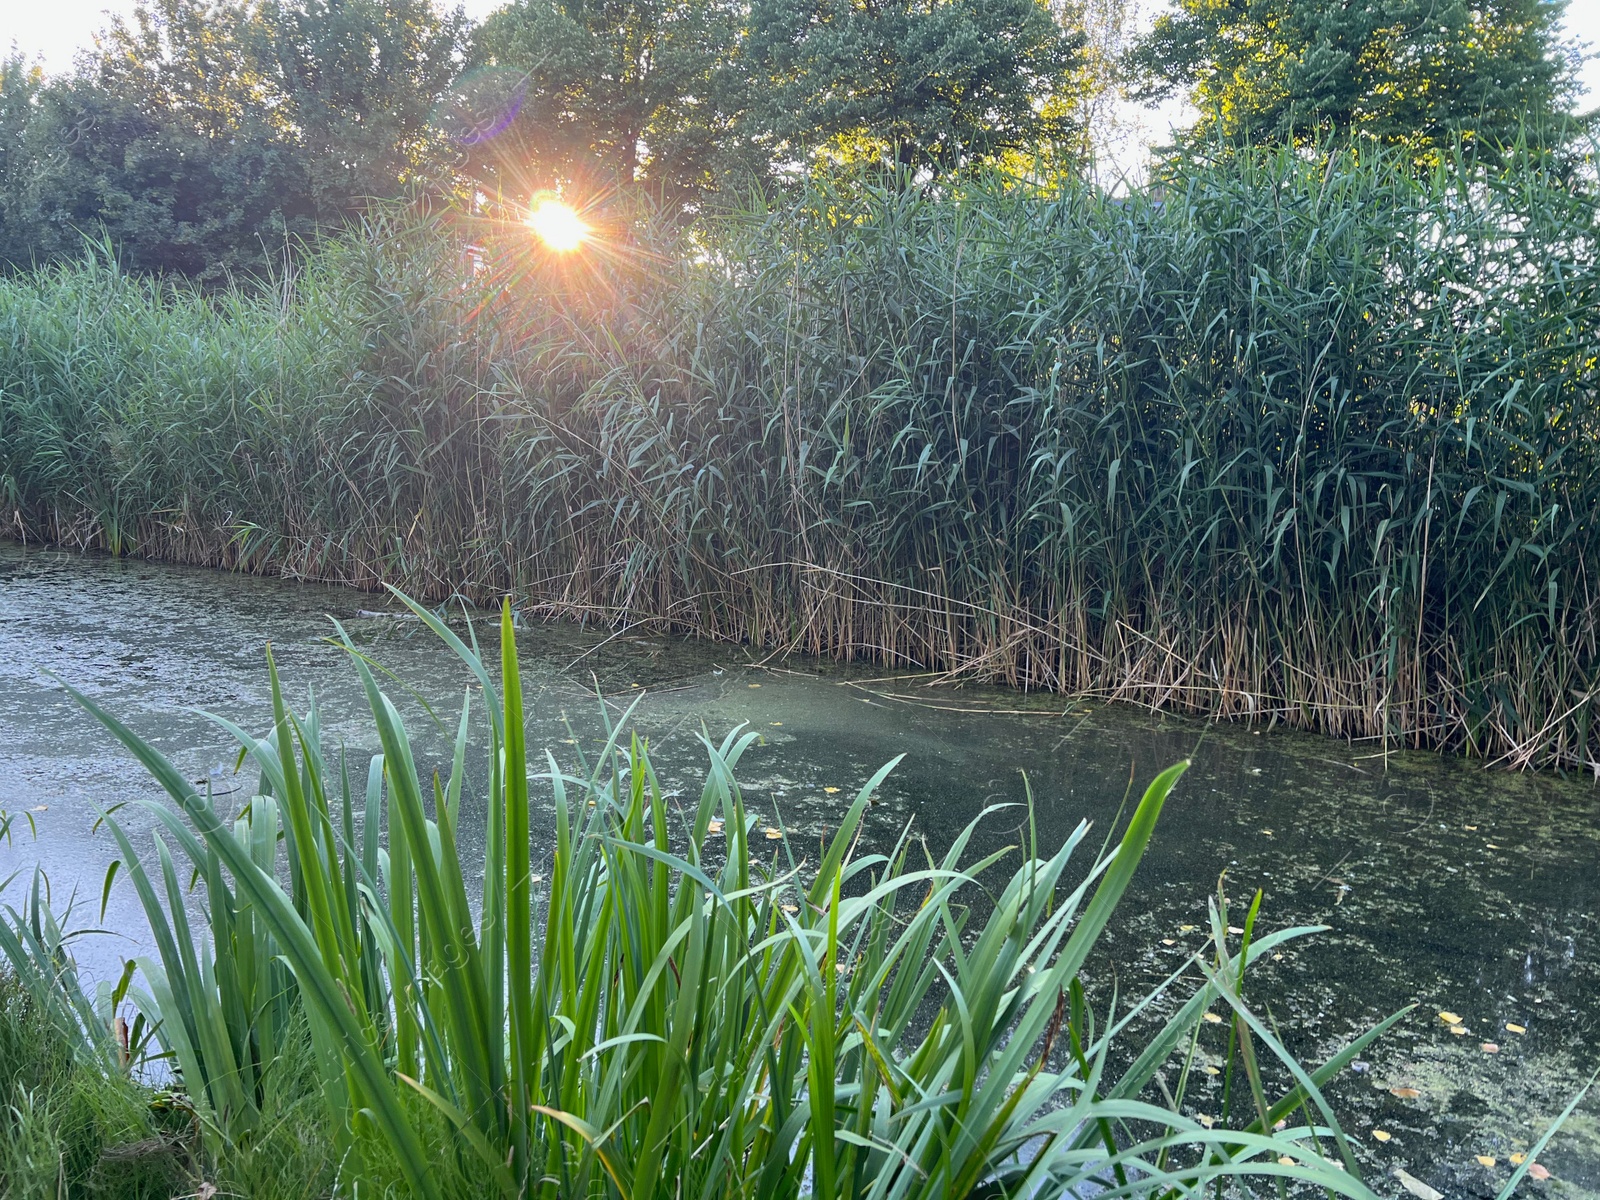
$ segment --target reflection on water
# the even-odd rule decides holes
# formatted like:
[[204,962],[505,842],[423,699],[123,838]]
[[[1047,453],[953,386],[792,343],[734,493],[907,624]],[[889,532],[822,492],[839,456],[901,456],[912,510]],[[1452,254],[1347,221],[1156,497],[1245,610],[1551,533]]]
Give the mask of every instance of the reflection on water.
[[[637,701],[633,720],[668,787],[696,799],[704,758],[698,739],[747,722],[764,736],[741,767],[749,808],[811,837],[822,835],[863,780],[893,755],[906,754],[872,812],[872,835],[887,841],[909,820],[936,850],[988,804],[1016,803],[986,824],[979,848],[1001,846],[1023,832],[1026,775],[1041,843],[1057,845],[1083,817],[1106,829],[1130,789],[1185,755],[1195,764],[1182,782],[1093,972],[1102,1003],[1150,988],[1200,945],[1207,901],[1223,871],[1236,901],[1264,889],[1267,927],[1325,922],[1331,929],[1265,966],[1251,993],[1303,1054],[1321,1057],[1387,1013],[1414,1002],[1418,1010],[1331,1090],[1381,1192],[1398,1190],[1383,1174],[1399,1165],[1452,1195],[1494,1194],[1509,1165],[1600,1063],[1600,916],[1600,796],[1589,781],[1490,773],[1468,763],[1279,731],[1263,732],[983,688],[944,688],[811,662],[755,663],[742,648],[547,624],[521,631],[531,747],[549,746],[563,762],[599,745],[599,692],[614,714]],[[235,785],[229,741],[193,709],[217,710],[259,728],[269,719],[261,649],[269,641],[294,696],[315,688],[328,735],[362,758],[376,748],[352,672],[326,638],[336,616],[394,676],[387,684],[414,734],[441,766],[468,676],[419,623],[383,614],[399,606],[361,593],[147,564],[0,547],[0,809],[31,814],[38,829],[0,847],[0,877],[42,863],[60,900],[76,886],[95,917],[111,839],[92,830],[96,811],[153,790],[44,672],[51,671],[92,695],[199,779],[211,773],[220,792]],[[1600,1101],[1590,1100],[1544,1158],[1556,1179],[1530,1188],[1556,1195],[1600,1194]],[[116,893],[105,923],[123,932],[84,951],[92,966],[107,969],[136,946],[143,926],[133,895]],[[1197,1112],[1217,1103],[1208,1080],[1192,1093]],[[464,839],[482,826],[468,801],[462,819]],[[1463,1017],[1461,1034],[1435,1016],[1442,1009]]]

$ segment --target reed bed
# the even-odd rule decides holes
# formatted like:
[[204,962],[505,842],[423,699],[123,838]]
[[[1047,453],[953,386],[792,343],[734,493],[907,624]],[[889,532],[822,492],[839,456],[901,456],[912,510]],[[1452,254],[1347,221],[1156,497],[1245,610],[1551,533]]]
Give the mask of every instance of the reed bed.
[[1047,191],[995,180],[936,195],[857,180],[674,228],[644,220],[567,260],[539,254],[520,230],[458,219],[380,218],[272,288],[212,295],[123,276],[101,258],[0,284],[0,501],[14,535],[370,587],[393,582],[426,597],[513,595],[529,613],[644,623],[775,651],[804,651],[1234,718],[1279,721],[1387,744],[1453,749],[1516,766],[1599,769],[1595,593],[1600,272],[1592,162],[1519,160],[1493,172],[1448,163],[1422,177],[1374,151],[1317,158],[1287,151],[1179,167],[1153,189],[1119,200],[1075,184]]

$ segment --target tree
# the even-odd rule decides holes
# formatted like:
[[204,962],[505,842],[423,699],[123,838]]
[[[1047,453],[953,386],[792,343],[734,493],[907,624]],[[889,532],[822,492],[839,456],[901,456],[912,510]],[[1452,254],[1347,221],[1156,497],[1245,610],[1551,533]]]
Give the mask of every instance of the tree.
[[504,129],[480,140],[473,158],[502,191],[518,199],[545,188],[577,183],[583,190],[642,187],[668,203],[682,203],[710,187],[731,126],[723,103],[742,20],[740,5],[729,0],[517,0],[488,18],[474,39],[474,61],[500,81],[485,89],[487,107],[514,110]]
[[60,163],[39,206],[44,222],[60,232],[61,249],[70,251],[72,234],[108,235],[130,268],[214,278],[263,266],[288,239],[312,233],[315,218],[306,205],[304,172],[275,130],[251,60],[248,38],[253,15],[243,0],[211,5],[197,0],[147,0],[98,36],[96,50],[81,58],[76,74],[48,85],[40,101],[50,152]]
[[1309,140],[1329,134],[1364,136],[1407,149],[1420,160],[1431,159],[1449,140],[1460,136],[1488,150],[1527,131],[1536,139],[1560,128],[1572,95],[1572,68],[1556,47],[1563,0],[1177,0],[1176,10],[1159,18],[1132,58],[1144,99],[1160,98],[1186,86],[1201,115],[1195,134],[1220,134],[1230,142]]
[[937,175],[1014,150],[1077,140],[1080,133],[1074,98],[1085,39],[1080,28],[1071,28],[1040,0],[753,0],[747,53],[752,114],[777,159],[806,160],[824,147],[841,157],[888,160],[912,174]]
[[442,14],[432,0],[262,0],[249,27],[249,58],[277,138],[293,145],[305,177],[308,204],[320,223],[336,223],[359,213],[372,198],[394,197],[412,188],[441,182],[446,152],[431,118],[436,104],[462,69],[468,26],[459,9]]
[[0,263],[12,262],[26,264],[50,254],[45,242],[48,232],[40,221],[39,200],[48,180],[50,163],[37,150],[41,135],[40,96],[45,86],[41,68],[29,65],[20,54],[15,52],[0,61]]
[[[32,255],[74,252],[82,235],[109,236],[130,268],[211,277],[262,269],[298,242],[343,224],[375,198],[400,196],[435,175],[439,149],[429,127],[433,102],[459,68],[464,19],[437,13],[432,0],[140,0],[128,19],[116,18],[68,78],[40,81],[31,93],[7,71],[0,83],[0,122],[14,110],[27,112],[28,137],[7,144],[43,182],[31,190]],[[0,250],[12,263],[28,261],[9,243]]]

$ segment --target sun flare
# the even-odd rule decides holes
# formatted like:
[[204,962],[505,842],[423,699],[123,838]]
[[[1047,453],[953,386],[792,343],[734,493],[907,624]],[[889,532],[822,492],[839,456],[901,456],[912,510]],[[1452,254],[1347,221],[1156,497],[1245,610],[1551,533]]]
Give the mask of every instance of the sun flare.
[[557,200],[546,198],[537,202],[526,219],[527,226],[551,249],[563,253],[575,250],[585,241],[590,232],[589,227],[570,206]]

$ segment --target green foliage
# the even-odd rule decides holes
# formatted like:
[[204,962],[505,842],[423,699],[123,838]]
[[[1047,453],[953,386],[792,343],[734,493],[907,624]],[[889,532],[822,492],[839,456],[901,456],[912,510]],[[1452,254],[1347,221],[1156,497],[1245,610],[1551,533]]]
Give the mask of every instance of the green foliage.
[[[6,969],[0,969],[0,1192],[10,1200],[61,1200],[65,1197],[108,1196],[121,1200],[166,1200],[183,1187],[186,1166],[179,1128],[158,1121],[151,1111],[147,1093],[118,1071],[102,1069],[104,1063],[75,1055],[73,1044],[40,1006],[34,994]],[[14,961],[10,948],[3,950],[0,959]]]
[[935,4],[761,3],[745,8],[715,0],[636,0],[600,4],[520,0],[491,16],[475,36],[476,60],[488,69],[519,72],[496,85],[520,98],[515,119],[471,157],[513,198],[562,184],[581,195],[640,183],[671,207],[720,188],[735,190],[772,169],[810,163],[820,152],[836,158],[889,162],[914,175],[941,174],[1022,149],[1043,155],[1080,139],[1075,105],[1084,36],[1038,0],[941,0]]
[[1148,98],[1185,91],[1202,116],[1195,132],[1203,138],[1215,131],[1230,143],[1315,140],[1331,133],[1360,136],[1400,148],[1421,162],[1431,162],[1462,137],[1489,155],[1524,135],[1535,142],[1554,139],[1562,128],[1573,88],[1572,68],[1557,42],[1562,5],[1545,0],[1365,0],[1335,5],[1318,0],[1255,0],[1224,5],[1207,0],[1180,0],[1173,12],[1162,14],[1132,58]]
[[667,205],[681,203],[707,190],[727,163],[733,62],[744,18],[740,6],[721,0],[517,0],[491,15],[474,34],[474,58],[480,65],[517,74],[507,86],[521,99],[512,123],[471,156],[475,167],[509,197],[524,199],[534,191],[566,184],[585,195],[641,184]]
[[[272,1067],[270,1119],[245,1140],[208,1146],[195,1136],[196,1115],[186,1096],[140,1081],[150,1045],[136,1032],[120,1054],[109,1019],[75,1031],[60,1024],[59,1010],[86,1007],[74,972],[58,970],[69,959],[59,945],[41,957],[39,942],[0,939],[0,1192],[10,1200],[74,1200],[104,1196],[108,1200],[170,1200],[172,1196],[203,1194],[199,1183],[210,1180],[220,1193],[270,1200],[311,1200],[332,1195],[335,1177],[334,1144],[320,1077],[303,1016],[294,1021]],[[11,931],[55,924],[55,918],[33,898],[22,913],[8,912]],[[41,994],[25,978],[42,972],[51,977],[52,991]]]
[[269,0],[215,4],[202,0],[143,0],[126,20],[117,18],[74,74],[51,81],[34,80],[14,61],[0,73],[0,116],[13,136],[0,182],[5,260],[22,265],[79,252],[83,234],[108,237],[130,268],[213,280],[277,263],[295,243],[360,213],[372,197],[394,197],[436,174],[440,153],[427,124],[435,98],[459,68],[460,18],[438,18],[431,0],[345,0]]
[[362,213],[373,199],[384,199],[447,181],[450,150],[441,144],[431,118],[437,98],[461,68],[468,27],[459,12],[430,0],[259,0],[244,36],[250,71],[259,77],[254,104],[270,112],[274,138],[296,162],[307,206],[319,227],[338,226]]
[[135,272],[180,274],[209,283],[291,269],[301,247],[360,218],[374,201],[480,197],[519,206],[540,190],[566,190],[587,203],[623,199],[623,210],[695,211],[711,193],[736,194],[817,157],[894,162],[912,179],[1002,160],[1034,172],[1075,167],[1083,155],[1085,66],[1082,13],[1035,0],[945,0],[923,4],[820,0],[807,6],[715,0],[513,0],[474,30],[435,0],[139,0],[127,18],[116,18],[71,74],[45,80],[15,57],[0,68],[0,264],[20,268],[76,255],[82,236],[107,240]]
[[39,200],[42,181],[33,142],[39,135],[34,117],[44,80],[41,70],[27,65],[20,55],[14,52],[0,61],[0,262],[29,264],[39,259],[40,239]]
[[755,0],[750,10],[750,35],[745,50],[753,122],[777,159],[809,160],[820,149],[847,160],[887,161],[912,174],[941,174],[1021,149],[1037,152],[1077,141],[1073,100],[1085,40],[1079,19],[1067,28],[1044,0],[890,0],[867,3],[851,0]]
[[[426,607],[412,608],[463,660],[469,685],[448,777],[419,773],[400,714],[347,638],[382,748],[365,770],[325,755],[319,710],[290,711],[269,656],[275,725],[260,739],[217,717],[260,773],[259,794],[230,822],[154,749],[84,697],[76,697],[154,775],[173,803],[151,805],[159,830],[146,862],[122,839],[123,867],[137,886],[160,950],[139,1003],[173,1053],[185,1090],[215,1136],[255,1138],[233,1008],[276,1019],[249,982],[253,965],[282,964],[314,1046],[345,1182],[381,1191],[390,1179],[417,1195],[905,1197],[989,1194],[1075,1195],[1085,1188],[1187,1197],[1228,1180],[1305,1181],[1349,1197],[1370,1197],[1319,1088],[1382,1030],[1368,1032],[1314,1072],[1292,1061],[1243,996],[1248,964],[1310,929],[1255,936],[1253,906],[1242,942],[1230,941],[1226,906],[1213,906],[1217,959],[1097,1023],[1077,977],[1132,878],[1181,765],[1152,781],[1112,851],[1079,870],[1086,824],[1052,854],[1027,845],[1009,874],[996,870],[1017,848],[964,862],[983,814],[936,860],[906,830],[885,854],[863,845],[861,822],[892,763],[865,782],[815,859],[785,837],[763,862],[734,772],[755,734],[704,741],[709,770],[697,805],[668,807],[644,746],[615,726],[597,757],[530,775],[510,606],[502,614],[498,696],[490,664]],[[1205,1012],[1219,1003],[1234,1015],[1230,1059],[1248,1074],[1258,1105],[1210,1128],[1144,1095],[1173,1056],[1191,1063]],[[487,860],[481,887],[470,889],[457,848],[474,695],[482,695]],[[178,876],[191,874],[212,936],[192,938]],[[533,850],[530,819],[542,810],[554,824],[550,857]],[[1139,1046],[1123,1046],[1136,1017],[1153,1030]]]
[[816,186],[790,205],[709,220],[698,240],[662,229],[556,261],[530,248],[524,231],[467,227],[486,249],[482,272],[468,271],[450,225],[394,220],[328,251],[280,297],[205,298],[132,280],[103,265],[79,265],[0,286],[0,487],[9,528],[62,542],[369,585],[392,580],[434,597],[515,593],[536,611],[642,622],[765,646],[963,671],[1006,682],[1472,752],[1510,763],[1584,767],[1600,759],[1594,602],[1583,582],[1600,552],[1588,514],[1600,500],[1600,462],[1592,435],[1600,307],[1593,185],[1534,164],[1466,175],[1366,153],[1314,163],[1285,148],[1175,174],[1156,196],[1114,200],[1076,185],[1042,196],[999,183],[940,194]]

